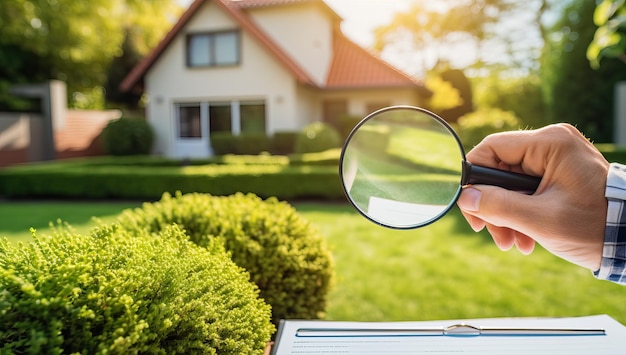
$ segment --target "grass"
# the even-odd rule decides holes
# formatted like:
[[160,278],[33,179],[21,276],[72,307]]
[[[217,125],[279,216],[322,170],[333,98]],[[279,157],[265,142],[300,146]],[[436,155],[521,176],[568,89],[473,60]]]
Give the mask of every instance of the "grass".
[[[528,257],[514,251],[503,253],[496,248],[487,234],[476,234],[469,229],[458,211],[454,210],[440,221],[421,229],[406,231],[391,230],[376,226],[363,218],[349,206],[340,204],[310,203],[294,203],[295,208],[326,236],[335,260],[337,276],[335,286],[330,296],[327,319],[375,321],[418,320],[511,316],[573,316],[605,313],[626,324],[626,306],[623,286],[597,280],[587,271],[553,256],[540,248]],[[79,232],[85,233],[96,223],[90,219],[94,215],[106,222],[111,222],[122,209],[141,206],[139,202],[5,202],[0,203],[0,236],[5,236],[13,241],[30,239],[29,227],[37,228],[39,236],[50,232],[48,222],[60,218],[69,223]]]
[[35,228],[38,234],[50,233],[49,223],[55,223],[59,219],[70,224],[78,233],[88,233],[91,227],[97,223],[91,217],[97,217],[106,223],[112,222],[123,209],[128,208],[140,207],[142,203],[133,201],[121,202],[87,202],[81,201],[69,202],[47,201],[1,201],[0,206],[0,237],[6,237],[13,242],[22,241],[26,242],[32,240],[29,228]]

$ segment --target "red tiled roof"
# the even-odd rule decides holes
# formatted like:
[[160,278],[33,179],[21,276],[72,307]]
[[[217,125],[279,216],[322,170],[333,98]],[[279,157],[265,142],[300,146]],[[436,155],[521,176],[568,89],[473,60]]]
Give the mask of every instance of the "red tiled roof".
[[[423,86],[421,82],[405,74],[349,40],[335,30],[333,49],[333,58],[327,80],[323,88],[336,89],[354,88],[415,87],[426,95],[430,95],[430,91]],[[262,30],[257,26],[243,10],[249,8],[296,4],[317,2],[323,4],[328,11],[339,20],[342,19],[321,0],[212,0],[233,18],[243,29],[257,40],[281,63],[290,71],[299,82],[306,85],[317,86],[310,76]],[[136,66],[131,71],[120,84],[120,88],[124,91],[129,91],[141,84],[143,77],[160,56],[198,10],[207,0],[195,0],[157,47]]]
[[319,0],[231,0],[231,2],[236,3],[239,7],[244,8],[264,7],[271,6],[276,6],[294,4],[298,4],[312,2],[319,2]]
[[411,87],[415,86],[424,90],[422,93],[428,95],[430,91],[423,87],[422,83],[416,79],[400,71],[380,58],[375,54],[364,49],[348,39],[340,33],[335,32],[334,36],[333,53],[333,60],[326,81],[326,87],[331,89],[380,87]]

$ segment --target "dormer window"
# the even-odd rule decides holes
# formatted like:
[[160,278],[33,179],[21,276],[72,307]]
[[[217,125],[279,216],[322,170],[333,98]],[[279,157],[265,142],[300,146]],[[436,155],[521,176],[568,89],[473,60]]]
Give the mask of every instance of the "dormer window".
[[220,32],[201,33],[195,34],[189,34],[187,38],[187,67],[207,67],[236,65],[240,63],[240,58],[239,31],[222,31]]

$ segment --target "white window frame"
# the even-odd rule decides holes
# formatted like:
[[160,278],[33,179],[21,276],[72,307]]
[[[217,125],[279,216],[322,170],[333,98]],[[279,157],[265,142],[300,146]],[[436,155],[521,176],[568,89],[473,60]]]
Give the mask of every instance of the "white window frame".
[[[239,65],[241,61],[240,31],[235,30],[195,33],[187,34],[186,49],[186,66],[192,68],[215,67]],[[232,36],[232,42],[221,42],[221,41],[230,39]],[[196,46],[206,46],[206,48],[199,48]],[[222,47],[225,43],[227,47]]]

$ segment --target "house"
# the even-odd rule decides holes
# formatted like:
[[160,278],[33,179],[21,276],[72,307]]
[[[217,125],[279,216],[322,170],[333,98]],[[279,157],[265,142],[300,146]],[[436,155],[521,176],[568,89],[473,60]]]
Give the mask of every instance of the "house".
[[155,153],[170,157],[204,157],[212,155],[210,134],[216,132],[246,133],[259,132],[271,135],[277,132],[298,131],[311,122],[320,121],[336,124],[341,117],[347,115],[363,116],[381,107],[398,104],[419,105],[432,94],[421,82],[400,71],[346,38],[340,31],[341,18],[323,0],[195,0],[157,47],[130,72],[121,84],[122,90],[142,90],[148,97],[147,118],[155,130]]

